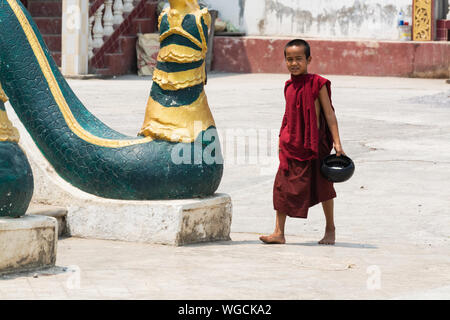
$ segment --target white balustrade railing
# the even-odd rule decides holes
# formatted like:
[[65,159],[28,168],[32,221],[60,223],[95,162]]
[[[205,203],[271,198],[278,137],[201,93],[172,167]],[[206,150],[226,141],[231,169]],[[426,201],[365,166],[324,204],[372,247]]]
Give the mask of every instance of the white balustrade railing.
[[114,24],[119,25],[123,22],[123,13],[124,13],[123,9],[124,9],[122,0],[115,0],[113,8],[114,8]]
[[89,28],[88,45],[88,59],[90,59],[94,56],[93,51],[93,39],[92,35],[93,25],[95,17],[96,16],[90,16],[88,22],[89,20]]
[[104,38],[112,35],[116,27],[120,25],[124,20],[124,15],[130,13],[134,8],[133,0],[105,0],[104,3],[99,6],[93,16],[89,17],[89,38],[88,42],[89,54],[89,59],[94,56],[94,49],[101,48],[104,43]]
[[93,48],[100,48],[103,44],[103,40],[104,30],[102,21],[104,6],[105,8],[104,4],[102,4],[95,13],[94,16],[94,24],[92,32],[93,36]]
[[112,6],[113,0],[105,0],[105,9],[103,17],[104,31],[103,29],[104,33],[105,36],[109,36],[113,34],[114,30],[113,25],[113,17]]
[[133,4],[133,0],[124,0],[123,3],[123,11],[124,13],[128,13],[132,11],[134,7]]

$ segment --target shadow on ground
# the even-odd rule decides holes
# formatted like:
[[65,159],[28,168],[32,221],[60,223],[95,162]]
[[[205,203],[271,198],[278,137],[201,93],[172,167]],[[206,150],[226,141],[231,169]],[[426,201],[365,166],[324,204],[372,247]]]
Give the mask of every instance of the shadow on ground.
[[310,241],[312,242],[296,243],[286,243],[286,245],[310,246],[325,247],[331,247],[329,246],[336,247],[350,248],[365,249],[378,249],[378,247],[374,245],[368,244],[353,243],[337,242],[333,245],[323,245],[319,244],[316,242]]
[[[370,244],[355,243],[339,242],[335,243],[335,245],[321,245],[313,241],[308,242],[301,242],[287,243],[283,245],[298,246],[306,246],[329,247],[340,247],[345,248],[366,249],[378,249],[378,247],[374,245]],[[270,244],[265,244],[258,240],[246,240],[234,241],[223,241],[204,243],[189,244],[184,246],[193,247],[199,247],[219,245],[229,246],[232,245],[265,245],[270,246]]]
[[32,278],[30,277],[37,278],[49,276],[52,276],[65,273],[71,273],[77,271],[70,267],[71,266],[66,267],[58,266],[54,266],[54,267],[38,269],[39,270],[29,271],[15,272],[13,273],[0,275],[0,281],[5,280],[13,280],[19,278]]

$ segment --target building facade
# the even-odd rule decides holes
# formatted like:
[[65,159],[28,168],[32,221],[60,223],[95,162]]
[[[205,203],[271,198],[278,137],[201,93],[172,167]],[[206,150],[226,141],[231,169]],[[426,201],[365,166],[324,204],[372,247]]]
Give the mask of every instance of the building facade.
[[[317,0],[313,1],[303,0],[208,0],[209,5],[218,10],[220,17],[224,20],[229,21],[249,36],[285,36],[289,37],[298,36],[316,38],[355,39],[397,40],[399,36],[398,27],[398,20],[402,19],[410,25],[412,24],[413,7],[413,0]],[[448,7],[448,0],[435,0],[434,13],[435,20],[446,18]]]

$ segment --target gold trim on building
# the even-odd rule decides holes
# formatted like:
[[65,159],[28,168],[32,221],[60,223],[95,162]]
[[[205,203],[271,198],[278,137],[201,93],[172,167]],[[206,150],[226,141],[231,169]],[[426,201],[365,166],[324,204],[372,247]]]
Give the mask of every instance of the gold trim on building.
[[433,41],[433,8],[434,0],[413,0],[413,41]]

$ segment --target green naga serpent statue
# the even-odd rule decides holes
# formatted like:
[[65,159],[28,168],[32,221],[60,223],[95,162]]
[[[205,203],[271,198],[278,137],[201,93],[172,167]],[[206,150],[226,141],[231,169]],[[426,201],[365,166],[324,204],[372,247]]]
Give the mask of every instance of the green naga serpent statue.
[[[215,125],[204,91],[205,79],[205,64],[210,16],[206,8],[201,10],[196,0],[170,0],[170,7],[163,12],[159,18],[160,38],[161,45],[143,127],[137,137],[128,137],[109,128],[86,109],[73,92],[59,71],[30,15],[18,0],[0,0],[0,83],[14,110],[42,153],[60,176],[74,186],[88,193],[106,198],[132,200],[177,199],[208,196],[214,194],[220,183],[223,171],[222,155]],[[0,115],[5,111],[2,104]],[[4,145],[0,144],[0,156],[2,149]]]

